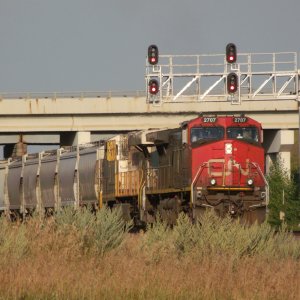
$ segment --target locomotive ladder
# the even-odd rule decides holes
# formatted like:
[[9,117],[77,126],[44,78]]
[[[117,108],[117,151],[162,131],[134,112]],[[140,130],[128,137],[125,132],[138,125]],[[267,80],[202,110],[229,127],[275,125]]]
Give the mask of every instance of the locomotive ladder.
[[195,207],[194,206],[195,201],[194,200],[194,187],[201,174],[204,169],[204,168],[207,164],[207,162],[206,162],[199,166],[199,167],[195,176],[192,181],[191,186],[190,204],[191,208]]

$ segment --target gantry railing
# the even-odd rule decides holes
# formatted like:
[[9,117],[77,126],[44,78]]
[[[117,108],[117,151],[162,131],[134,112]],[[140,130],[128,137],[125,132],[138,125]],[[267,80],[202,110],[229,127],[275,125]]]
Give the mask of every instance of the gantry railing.
[[[146,78],[147,101],[151,103],[193,101],[204,101],[223,100],[230,101],[234,104],[239,104],[244,100],[256,100],[297,99],[299,91],[299,74],[297,66],[297,52],[283,52],[281,53],[252,53],[238,54],[238,58],[236,63],[232,64],[227,63],[224,54],[186,55],[160,55],[158,65],[150,65],[146,63]],[[237,92],[233,94],[228,93],[227,88],[227,75],[232,72],[237,74],[239,83]],[[148,90],[148,81],[155,78],[159,84],[159,92],[154,95],[150,94]]]

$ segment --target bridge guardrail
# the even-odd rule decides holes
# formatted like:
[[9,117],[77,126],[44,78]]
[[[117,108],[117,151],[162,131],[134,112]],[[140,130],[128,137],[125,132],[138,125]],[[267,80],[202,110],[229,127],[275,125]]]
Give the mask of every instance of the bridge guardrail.
[[85,91],[63,92],[28,92],[6,93],[0,93],[0,99],[49,99],[54,99],[61,98],[59,99],[68,98],[100,98],[123,97],[145,97],[147,92],[138,90],[136,91]]

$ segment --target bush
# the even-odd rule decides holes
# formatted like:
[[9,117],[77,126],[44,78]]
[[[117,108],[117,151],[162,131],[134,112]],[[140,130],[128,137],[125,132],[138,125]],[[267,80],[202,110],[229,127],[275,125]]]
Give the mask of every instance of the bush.
[[195,229],[188,215],[180,212],[177,222],[176,226],[173,229],[173,241],[176,252],[180,255],[190,251],[195,245],[197,240],[195,237]]
[[284,212],[284,220],[290,228],[297,227],[298,224],[300,224],[300,202],[297,185],[294,180],[293,175],[290,179],[288,172],[283,166],[283,162],[279,159],[270,167],[269,175],[268,173],[267,179],[269,183],[270,191],[270,198],[268,218],[268,222],[273,226],[277,228],[281,226],[283,220],[280,219],[280,212]]
[[132,222],[127,222],[123,219],[121,209],[115,209],[111,210],[105,207],[97,211],[95,225],[87,236],[90,241],[94,243],[96,252],[101,255],[102,255],[106,252],[116,248],[120,246],[124,240],[127,233],[132,227]]
[[161,259],[163,251],[169,253],[173,251],[177,256],[188,255],[192,254],[200,258],[207,258],[208,256],[229,255],[238,258],[249,256],[261,256],[275,258],[291,257],[295,259],[300,259],[300,245],[287,230],[287,228],[282,228],[278,233],[266,222],[262,224],[255,224],[251,226],[244,225],[227,217],[223,218],[218,217],[213,211],[208,211],[194,224],[193,225],[186,214],[180,214],[177,223],[172,230],[167,227],[166,224],[160,221],[149,228],[145,235],[143,244],[148,246],[148,250],[154,249],[157,250],[149,253],[156,253],[155,259]]
[[172,231],[168,224],[161,218],[159,214],[156,217],[156,221],[152,224],[147,224],[146,232],[143,236],[141,241],[141,245],[140,249],[146,254],[145,259],[146,262],[153,262],[157,263],[161,261],[169,252],[171,246],[170,241],[172,237]]
[[89,208],[83,208],[75,210],[73,207],[67,207],[59,211],[55,216],[55,222],[58,230],[59,230],[65,234],[72,234],[75,232],[78,234],[79,242],[82,248],[86,252],[91,251],[95,251],[102,256],[106,252],[115,248],[121,245],[124,239],[126,234],[132,226],[132,223],[124,221],[121,211],[118,209],[111,210],[105,206],[94,214]]
[[66,230],[70,229],[70,227],[76,228],[78,230],[84,230],[90,227],[95,221],[95,216],[91,211],[89,208],[83,207],[85,208],[76,209],[72,206],[67,206],[57,212],[56,213],[54,217],[55,223],[58,229],[63,231]]

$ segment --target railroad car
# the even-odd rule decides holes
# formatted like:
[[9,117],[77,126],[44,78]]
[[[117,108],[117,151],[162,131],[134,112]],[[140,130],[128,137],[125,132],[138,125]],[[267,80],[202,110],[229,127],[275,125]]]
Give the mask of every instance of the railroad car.
[[104,205],[121,208],[125,219],[133,218],[136,223],[153,222],[158,214],[170,224],[174,224],[179,213],[184,212],[196,219],[205,209],[213,209],[221,216],[228,214],[235,218],[239,217],[247,222],[264,221],[268,197],[267,183],[264,176],[264,151],[262,145],[262,129],[260,124],[251,118],[243,116],[201,116],[181,124],[176,128],[171,128],[136,131],[118,135],[108,140],[74,147],[66,147],[53,151],[48,151],[37,154],[26,155],[14,160],[10,159],[0,164],[0,210],[8,212],[25,214],[34,210],[49,212],[71,204],[77,207],[81,205],[90,205],[96,208]]

